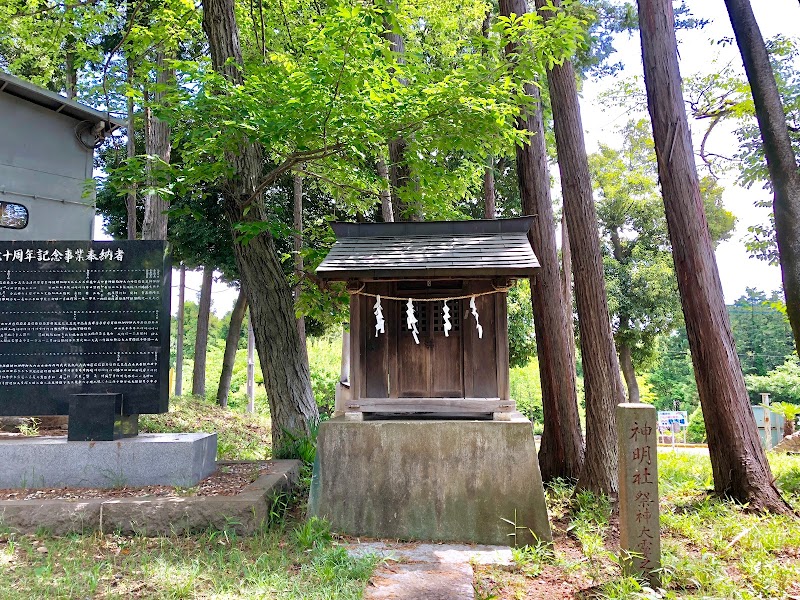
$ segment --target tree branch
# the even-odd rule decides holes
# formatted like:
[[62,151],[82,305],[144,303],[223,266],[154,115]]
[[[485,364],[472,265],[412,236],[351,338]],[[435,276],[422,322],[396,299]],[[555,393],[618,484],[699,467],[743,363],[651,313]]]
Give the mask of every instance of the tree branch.
[[279,4],[281,13],[286,31],[288,39],[289,45],[290,50],[291,48],[292,54],[296,52],[289,25],[288,20],[286,16],[285,9],[283,4],[283,0],[279,0]]
[[380,197],[380,193],[352,185],[340,183],[333,180],[325,176],[313,172],[306,169],[299,169],[296,171],[329,184],[338,188],[348,189],[367,195],[378,197]]
[[274,184],[277,179],[295,165],[302,162],[312,160],[319,160],[333,155],[342,150],[345,146],[342,142],[331,146],[325,146],[319,149],[304,151],[298,151],[293,153],[274,169],[267,174],[259,183],[251,195],[243,205],[246,206],[252,204],[258,197],[263,192],[270,186]]
[[329,287],[328,282],[322,279],[315,274],[306,270],[296,269],[294,270],[296,277],[297,275],[300,280],[304,279],[308,279],[317,286],[320,290],[324,291],[328,291]]
[[333,95],[332,95],[329,107],[326,115],[323,121],[323,143],[326,143],[327,137],[327,126],[334,107],[335,102],[339,95],[342,76],[347,62],[348,52],[352,38],[356,30],[353,30],[347,40],[344,47],[344,55],[342,64],[338,74]]
[[700,154],[701,158],[708,168],[711,175],[717,178],[717,176],[714,171],[713,164],[706,151],[706,143],[714,127],[718,124],[725,114],[723,111],[714,116],[712,119],[708,128],[707,128],[700,145]]

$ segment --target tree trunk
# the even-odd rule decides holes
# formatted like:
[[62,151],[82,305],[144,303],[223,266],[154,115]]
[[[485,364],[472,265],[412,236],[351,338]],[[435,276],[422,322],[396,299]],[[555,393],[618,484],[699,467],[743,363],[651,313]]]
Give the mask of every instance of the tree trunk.
[[384,222],[392,222],[395,220],[392,202],[392,198],[391,183],[388,168],[383,158],[380,158],[376,164],[376,170],[379,177],[386,182],[386,187],[381,189],[380,193],[381,211],[382,218]]
[[[578,488],[615,496],[617,491],[617,442],[615,412],[616,405],[624,400],[617,356],[610,324],[598,228],[584,139],[574,71],[571,63],[566,61],[547,72],[554,120],[554,126],[565,211],[572,244],[572,262],[575,275],[575,291],[580,331],[581,353],[584,375],[587,433],[585,461],[578,482]],[[546,0],[536,0],[537,9],[546,6]],[[552,18],[552,12],[543,12],[543,19]],[[557,0],[552,4],[561,6]]]
[[405,160],[405,154],[407,146],[405,139],[398,138],[390,141],[388,145],[389,155],[389,178],[391,190],[392,204],[395,210],[395,215],[396,219],[401,221],[410,219],[419,220],[418,211],[410,206],[400,198],[400,190],[407,187],[411,181],[411,176],[410,169]]
[[[151,191],[145,197],[145,213],[142,228],[142,239],[167,240],[167,214],[168,202],[164,195]],[[148,121],[146,129],[145,151],[148,156],[157,156],[166,163],[170,163],[171,147],[171,128],[169,124],[153,115],[152,109],[149,105],[145,111],[145,117]],[[156,57],[157,85],[156,90],[152,95],[152,105],[159,105],[164,99],[165,93],[163,87],[171,82],[174,77],[174,70],[167,68],[164,64],[165,56],[163,50],[158,50]],[[146,168],[147,178],[148,187],[163,185],[155,174],[163,168],[148,159]]]
[[[77,95],[77,69],[75,64],[76,40],[74,35],[68,34],[65,39],[64,47],[65,59],[65,90],[67,98],[71,100],[75,99]],[[70,26],[74,25],[73,19],[76,17],[70,13],[75,7],[75,2],[68,0],[64,4],[64,17],[70,21]]]
[[[619,323],[617,332],[618,350],[621,368],[626,383],[628,402],[635,403],[640,402],[640,394],[637,379],[636,381],[635,370],[632,361],[632,351],[630,345],[626,342],[622,341],[626,333],[630,331],[630,317],[625,314],[619,314]],[[613,258],[620,264],[626,264],[626,260],[622,245],[619,228],[615,227],[611,227],[609,232],[612,245]]]
[[203,279],[200,294],[195,345],[192,390],[193,395],[204,397],[206,388],[205,384],[206,356],[209,328],[211,297],[211,290],[213,282],[213,267],[206,266],[203,270]]
[[[246,244],[235,244],[234,249],[241,276],[250,304],[256,347],[264,376],[273,426],[273,454],[277,457],[285,453],[288,440],[285,434],[304,435],[309,433],[309,424],[318,420],[319,416],[311,388],[310,375],[305,353],[300,341],[295,322],[293,299],[271,237],[261,235]],[[241,222],[246,218],[240,213],[229,216],[231,222]]]
[[[544,481],[560,477],[576,479],[582,467],[584,448],[578,414],[572,341],[568,335],[567,316],[560,287],[560,277],[550,190],[550,183],[540,102],[537,89],[532,85],[527,85],[526,92],[537,100],[536,108],[517,125],[530,131],[531,135],[526,145],[517,148],[516,160],[523,215],[538,215],[528,236],[542,266],[531,281],[531,292],[543,401],[544,429],[539,454],[540,467]],[[500,15],[508,16],[512,13],[521,15],[527,12],[527,3],[523,0],[500,0]]]
[[[493,156],[489,156],[487,160],[487,165],[484,171],[483,183],[484,219],[496,219],[496,205],[495,166],[495,161]],[[490,8],[486,13],[481,29],[483,37],[488,38],[490,30],[491,24],[492,9]],[[482,49],[482,55],[486,55],[486,50]]]
[[[301,253],[303,242],[302,234],[303,226],[303,204],[302,195],[303,191],[302,178],[299,174],[293,174],[293,189],[294,205],[293,225],[296,233],[293,236],[293,244],[295,255],[294,263],[296,272],[298,277],[302,277],[304,266],[303,258]],[[306,362],[307,360],[307,352],[305,323],[304,316],[295,319],[301,346],[306,354]],[[293,297],[296,305],[300,294],[300,287],[298,283],[294,290]]]
[[[75,37],[71,34],[66,37],[65,46],[65,89],[67,98],[71,100],[75,99],[77,95],[77,69],[75,63]],[[67,2],[65,8],[67,12],[73,7]]]
[[494,161],[493,157],[489,157],[488,161],[489,163],[484,170],[483,185],[484,211],[484,219],[496,219],[496,195],[494,171]]
[[634,367],[632,362],[631,349],[629,345],[625,343],[621,343],[619,347],[619,355],[621,368],[625,381],[628,393],[628,402],[635,403],[640,402],[640,392],[636,376]]
[[[234,254],[244,290],[248,297],[256,347],[261,363],[269,403],[272,422],[273,456],[285,454],[289,440],[287,434],[308,435],[311,424],[319,420],[319,414],[313,396],[308,365],[296,328],[291,290],[284,274],[271,236],[262,233],[246,244],[234,242]],[[203,28],[209,41],[213,68],[234,83],[242,83],[242,58],[233,0],[203,0]],[[259,219],[258,211],[250,210],[245,214],[263,168],[262,150],[259,146],[243,140],[237,152],[229,152],[225,159],[234,172],[223,188],[226,215],[232,225],[243,221]]]
[[184,345],[184,321],[185,289],[186,269],[185,264],[181,262],[180,267],[179,290],[179,300],[177,320],[176,364],[176,380],[175,395],[180,396],[182,392]]
[[[126,200],[127,218],[127,238],[130,240],[135,240],[137,236],[137,189],[134,182],[127,194]],[[133,98],[130,94],[127,99],[127,128],[126,155],[129,160],[136,156],[135,129],[135,121],[134,114],[135,106]],[[127,70],[126,77],[128,86],[132,88],[134,75],[133,70],[133,62],[129,57],[127,60]]]
[[[389,141],[388,145],[389,157],[389,177],[391,190],[392,202],[394,209],[394,218],[398,220],[421,220],[421,215],[417,207],[410,206],[399,198],[399,192],[402,188],[406,188],[412,182],[410,168],[405,158],[407,143],[403,136]],[[405,64],[405,41],[401,34],[392,30],[387,20],[384,36],[389,43],[390,49],[394,55],[398,64]],[[387,4],[387,8],[397,10],[397,2],[390,0]],[[406,81],[401,76],[398,81],[405,86]]]
[[241,334],[242,324],[247,308],[247,300],[243,290],[240,289],[236,302],[231,313],[228,334],[226,338],[226,343],[217,395],[218,404],[223,408],[227,408],[233,370],[239,341]]
[[[484,219],[496,219],[496,200],[495,177],[494,169],[495,165],[495,161],[493,156],[489,156],[487,160],[487,165],[484,170],[483,184],[484,214]],[[490,7],[487,11],[481,27],[482,36],[487,39],[490,31],[492,16],[492,8]],[[486,56],[486,48],[482,48],[481,55]]]
[[725,0],[731,22],[740,51],[750,86],[774,194],[773,205],[775,225],[787,312],[794,336],[796,351],[800,357],[800,170],[790,139],[784,111],[767,52],[761,33],[748,0]]
[[760,442],[731,331],[700,191],[690,133],[685,112],[677,54],[672,3],[668,0],[638,0],[639,20],[648,107],[651,117],[660,178],[677,279],[700,400],[707,433],[715,490],[749,505],[751,509],[790,512],[776,488]]

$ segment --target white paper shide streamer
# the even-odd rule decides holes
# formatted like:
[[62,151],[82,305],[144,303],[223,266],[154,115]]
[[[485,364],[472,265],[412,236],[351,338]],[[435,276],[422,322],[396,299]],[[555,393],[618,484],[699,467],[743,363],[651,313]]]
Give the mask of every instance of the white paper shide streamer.
[[479,316],[478,311],[476,305],[476,299],[474,295],[470,301],[470,308],[471,312],[475,319],[477,331],[478,331],[479,339],[482,339],[482,335],[483,331],[482,327],[479,322]]
[[414,314],[413,300],[409,297],[407,304],[407,308],[406,312],[407,316],[407,328],[412,331],[412,334],[416,343],[416,344],[420,344],[418,334],[417,323],[418,321]]
[[384,333],[385,335],[385,321],[382,308],[380,295],[376,295],[376,302],[374,306],[374,314],[376,319],[376,323],[375,327],[376,331],[376,338],[379,334]]
[[443,329],[445,337],[449,337],[449,332],[452,328],[450,320],[450,309],[447,304],[447,300],[444,300],[443,303],[442,316],[443,314]]

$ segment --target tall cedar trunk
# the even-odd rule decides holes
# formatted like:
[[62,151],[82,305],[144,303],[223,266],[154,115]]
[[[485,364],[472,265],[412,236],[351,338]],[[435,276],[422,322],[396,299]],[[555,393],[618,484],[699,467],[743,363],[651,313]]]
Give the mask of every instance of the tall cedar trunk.
[[230,394],[231,381],[236,355],[241,334],[243,320],[247,307],[247,299],[241,288],[231,314],[228,333],[226,339],[226,343],[217,395],[217,402],[223,408],[227,408],[229,392]]
[[496,219],[496,196],[494,170],[494,161],[493,157],[489,157],[487,166],[484,171],[483,183],[484,215],[484,219]]
[[[142,228],[142,239],[149,239],[162,240],[167,239],[167,214],[168,202],[164,195],[150,191],[145,198],[145,213]],[[157,156],[165,163],[170,163],[171,147],[171,126],[154,115],[149,105],[144,113],[147,121],[145,144],[145,151],[148,156]],[[151,96],[152,104],[157,106],[164,101],[165,92],[163,88],[174,78],[174,71],[164,65],[165,57],[163,50],[158,50],[156,57],[157,86]],[[149,160],[146,167],[148,186],[159,186],[156,174],[161,167]]]
[[627,389],[628,402],[635,403],[640,402],[640,392],[632,360],[631,348],[629,344],[621,342],[618,349],[621,369],[624,377]]
[[199,303],[194,354],[194,362],[192,388],[192,395],[205,396],[205,386],[206,354],[209,330],[211,298],[211,292],[213,281],[213,267],[204,267]]
[[800,173],[789,135],[784,111],[762,36],[748,0],[725,0],[731,22],[740,51],[750,86],[774,193],[773,206],[777,241],[788,317],[793,331],[797,352],[800,356]]
[[376,162],[376,171],[378,175],[385,183],[386,188],[381,188],[380,194],[381,210],[382,218],[384,222],[394,222],[394,212],[392,203],[391,184],[388,168],[384,159],[382,158]]
[[[261,365],[270,408],[272,424],[273,455],[278,456],[285,452],[290,439],[286,434],[305,435],[310,432],[310,424],[318,421],[319,415],[312,391],[308,364],[296,329],[292,295],[271,236],[262,233],[245,244],[235,241],[233,249],[243,288],[248,298],[256,348]],[[213,68],[234,83],[242,83],[242,58],[233,0],[203,0],[203,28],[209,41]],[[226,154],[226,161],[234,173],[225,183],[223,190],[226,215],[231,224],[258,219],[257,210],[245,211],[256,188],[263,168],[263,154],[260,146],[243,140],[238,151]]]
[[185,313],[184,309],[186,269],[185,265],[182,261],[180,265],[179,290],[179,300],[177,320],[176,364],[176,378],[175,395],[181,396],[182,392],[183,368],[184,346],[184,331],[185,321],[184,317]]
[[[523,215],[536,215],[529,237],[541,265],[535,277],[531,279],[532,302],[543,400],[544,429],[539,454],[540,467],[544,481],[560,477],[575,479],[582,468],[584,449],[578,414],[574,367],[573,340],[568,334],[567,315],[560,286],[560,276],[550,189],[550,182],[541,109],[537,88],[528,84],[526,92],[537,100],[536,107],[517,125],[532,132],[527,144],[517,148],[516,161]],[[527,13],[526,0],[500,0],[500,15],[508,16],[512,13],[519,15]]]
[[[304,268],[304,261],[301,253],[303,244],[302,240],[303,220],[302,216],[303,206],[302,193],[303,191],[302,178],[300,174],[293,174],[293,225],[296,233],[293,236],[293,244],[295,255],[295,270],[299,277],[302,276]],[[305,322],[303,315],[296,319],[296,324],[301,344],[307,357]],[[296,304],[300,293],[300,285],[295,287],[293,296]]]
[[[127,228],[127,238],[130,240],[135,240],[137,236],[137,188],[134,182],[128,192],[126,198]],[[127,99],[127,130],[126,153],[127,158],[131,159],[136,155],[134,105],[133,95],[129,95]],[[126,78],[128,86],[132,88],[134,76],[134,68],[132,60],[128,57]]]
[[732,335],[698,182],[691,139],[686,117],[678,63],[672,4],[670,0],[638,0],[639,19],[648,107],[651,117],[660,178],[679,289],[698,390],[707,433],[715,490],[756,508],[785,512],[789,510],[776,489],[760,442]]
[[[608,309],[597,221],[584,139],[574,71],[571,63],[567,60],[561,65],[556,65],[547,73],[553,112],[558,161],[561,177],[564,208],[572,243],[572,259],[575,276],[575,294],[579,321],[582,363],[584,372],[587,436],[585,462],[578,481],[578,488],[616,496],[618,462],[615,411],[616,405],[624,400],[617,356],[612,334]],[[536,0],[537,9],[548,3],[544,0]],[[543,18],[550,19],[552,12],[543,12]],[[558,7],[561,3],[557,0],[553,4]]]

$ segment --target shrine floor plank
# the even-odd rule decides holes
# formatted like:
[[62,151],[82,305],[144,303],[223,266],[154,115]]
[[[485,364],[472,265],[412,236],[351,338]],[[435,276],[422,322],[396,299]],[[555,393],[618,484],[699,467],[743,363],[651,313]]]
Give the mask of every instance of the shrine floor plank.
[[504,412],[514,412],[516,408],[514,400],[502,400],[498,398],[418,398],[405,397],[401,398],[361,398],[349,401],[347,405],[347,412],[391,413],[438,413],[442,414],[465,413],[473,413],[480,414]]

